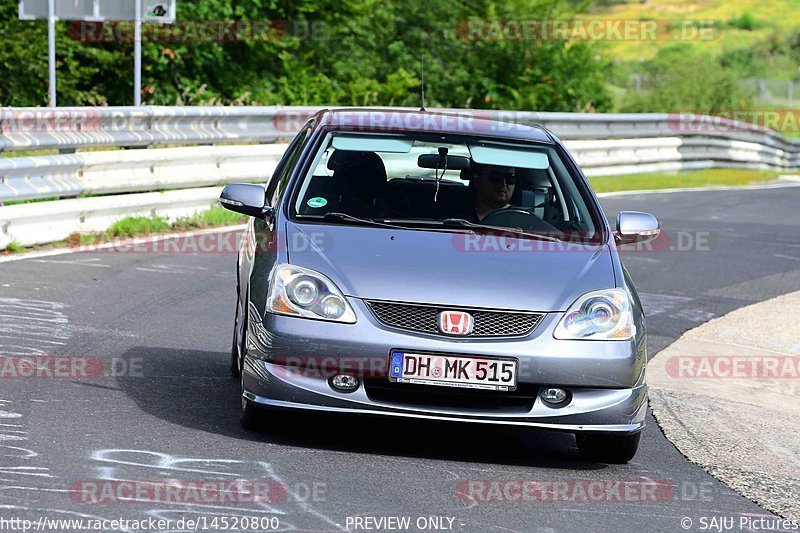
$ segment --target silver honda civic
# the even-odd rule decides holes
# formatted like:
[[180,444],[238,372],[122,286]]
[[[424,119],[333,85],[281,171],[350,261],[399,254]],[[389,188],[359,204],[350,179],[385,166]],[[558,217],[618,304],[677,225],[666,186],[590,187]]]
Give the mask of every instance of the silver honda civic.
[[587,180],[561,141],[544,127],[499,122],[468,115],[386,109],[323,110],[307,122],[288,147],[267,185],[230,184],[219,198],[224,207],[251,217],[243,236],[237,262],[237,300],[230,369],[240,379],[242,424],[253,429],[266,409],[291,409],[535,427],[575,433],[580,455],[599,462],[627,462],[636,454],[647,406],[645,319],[639,298],[617,252],[619,246],[634,246],[658,236],[659,224],[649,213],[621,212],[612,230]]

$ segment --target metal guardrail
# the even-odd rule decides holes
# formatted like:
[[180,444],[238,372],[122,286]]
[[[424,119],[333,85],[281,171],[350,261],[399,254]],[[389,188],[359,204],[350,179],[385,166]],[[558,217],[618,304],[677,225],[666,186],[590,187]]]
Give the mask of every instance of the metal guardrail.
[[[0,108],[0,151],[76,149],[127,146],[131,147],[231,143],[268,143],[290,139],[308,118],[322,108],[318,107],[245,106],[233,107],[181,107],[145,106],[140,107]],[[774,131],[742,122],[687,113],[618,114],[569,113],[453,109],[443,110],[470,118],[486,118],[521,124],[538,124],[548,128],[563,139],[610,139],[691,136],[696,135],[757,143],[792,152],[800,152],[800,143],[788,140]]]
[[88,148],[137,147],[229,143],[269,143],[292,137],[296,131],[293,121],[298,116],[310,116],[317,108],[245,107],[176,107],[146,106],[142,107],[52,108],[0,108],[0,151],[79,149]]
[[[130,215],[158,213],[172,218],[214,205],[220,184],[235,181],[264,181],[270,176],[286,145],[274,143],[289,140],[318,107],[165,107],[151,106],[138,108],[0,108],[0,151],[67,151],[110,148],[115,150],[0,158],[0,203],[53,198],[60,200],[0,206],[0,250],[13,240],[25,246],[59,240],[73,232],[102,230],[117,218]],[[448,110],[464,117],[467,129],[471,119],[487,118],[516,123],[543,125],[564,140],[588,176],[720,167],[800,169],[800,145],[773,131],[746,124],[696,115],[547,113],[468,110]],[[119,150],[124,147],[154,148],[145,150]]]
[[207,187],[182,190],[93,197],[7,206],[0,208],[0,222],[2,229],[0,236],[0,248],[13,241],[25,246],[55,242],[65,239],[75,232],[103,231],[116,221],[127,216],[138,216],[156,214],[171,220],[205,209],[216,203],[220,192],[220,187]]
[[272,144],[268,145],[226,145],[176,148],[172,149],[103,151],[61,155],[0,159],[0,202],[19,201],[57,197],[66,198],[90,195],[111,194],[202,187],[227,183],[234,180],[253,181],[265,181],[270,177],[278,160],[284,151],[285,145]]

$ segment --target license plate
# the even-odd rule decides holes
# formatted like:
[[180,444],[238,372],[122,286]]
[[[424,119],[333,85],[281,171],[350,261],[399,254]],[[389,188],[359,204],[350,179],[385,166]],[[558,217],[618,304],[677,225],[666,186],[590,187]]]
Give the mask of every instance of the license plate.
[[517,362],[513,360],[475,357],[426,354],[395,351],[391,355],[389,379],[393,382],[488,390],[509,391],[516,389],[517,377]]

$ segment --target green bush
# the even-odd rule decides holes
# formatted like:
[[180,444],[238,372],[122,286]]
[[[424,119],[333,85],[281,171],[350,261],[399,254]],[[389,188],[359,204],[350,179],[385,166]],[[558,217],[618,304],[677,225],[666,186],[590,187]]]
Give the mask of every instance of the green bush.
[[738,16],[733,17],[728,21],[729,26],[746,31],[752,31],[763,27],[763,23],[755,18],[752,13],[748,11],[745,11]]
[[16,241],[12,241],[6,245],[0,252],[0,253],[15,254],[24,252],[25,248]]
[[171,225],[171,229],[179,231],[186,231],[198,229],[236,225],[243,224],[247,221],[248,217],[218,206],[212,206],[210,209],[196,213],[192,216],[180,217]]
[[[143,42],[143,103],[160,105],[237,104],[419,106],[419,67],[421,53],[426,53],[426,93],[428,106],[565,111],[608,110],[612,104],[605,83],[607,65],[596,57],[589,43],[552,40],[526,41],[463,38],[458,27],[471,17],[486,20],[566,18],[583,8],[571,0],[529,0],[508,2],[497,0],[434,2],[398,0],[184,0],[178,3],[177,20],[285,21],[286,32],[267,39],[238,42]],[[58,22],[58,88],[60,105],[129,105],[132,101],[131,42],[82,43],[69,37],[69,22]],[[18,21],[16,2],[1,2],[0,11],[0,106],[46,105],[47,99],[47,48],[46,21]]]
[[110,237],[130,237],[136,235],[140,235],[161,232],[170,229],[171,225],[167,220],[159,216],[153,216],[149,217],[143,216],[133,216],[123,218],[117,221],[110,226],[107,232]]
[[622,112],[661,112],[684,111],[710,113],[740,109],[743,102],[751,98],[753,94],[741,84],[741,79],[735,70],[724,67],[718,58],[701,48],[685,43],[678,43],[662,49],[652,60],[642,63],[640,67],[644,80],[641,95],[630,92],[620,106]]

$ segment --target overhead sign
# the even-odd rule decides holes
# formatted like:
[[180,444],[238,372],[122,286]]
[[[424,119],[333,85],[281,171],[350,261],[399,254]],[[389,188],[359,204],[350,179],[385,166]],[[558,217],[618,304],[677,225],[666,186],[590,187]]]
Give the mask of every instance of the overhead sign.
[[141,102],[141,31],[143,22],[168,23],[175,23],[176,0],[19,0],[19,18],[25,20],[48,19],[48,60],[49,82],[49,102],[51,107],[57,107],[56,90],[56,19],[93,22],[116,21],[132,21],[134,28],[134,105],[139,106]]
[[[55,16],[61,20],[112,21],[134,21],[136,17],[136,0],[55,0]],[[176,9],[176,0],[139,0],[142,5],[142,22],[173,23],[175,19]],[[19,19],[26,20],[47,19],[49,15],[48,10],[48,0],[19,0]]]

